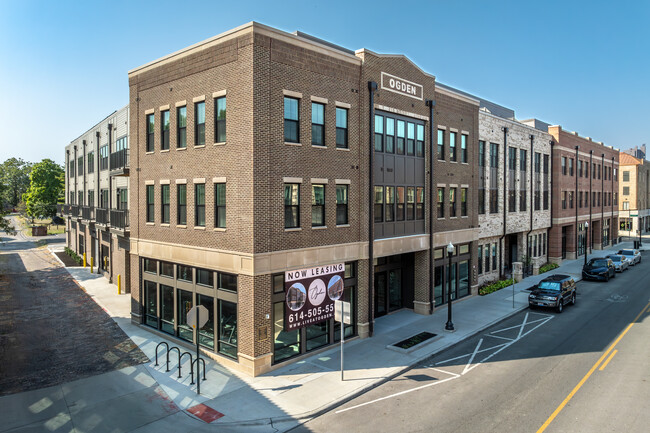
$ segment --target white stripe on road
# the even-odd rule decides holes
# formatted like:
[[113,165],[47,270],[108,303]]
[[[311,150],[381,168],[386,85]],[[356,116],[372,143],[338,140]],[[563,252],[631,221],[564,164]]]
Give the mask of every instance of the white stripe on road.
[[470,368],[470,367],[483,341],[483,339],[480,339],[470,358],[461,375],[463,375],[472,368]]

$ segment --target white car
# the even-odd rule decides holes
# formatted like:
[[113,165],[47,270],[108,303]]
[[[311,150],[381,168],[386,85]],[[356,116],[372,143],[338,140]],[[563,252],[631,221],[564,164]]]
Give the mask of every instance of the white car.
[[636,264],[641,262],[641,255],[639,250],[631,249],[624,249],[618,251],[617,254],[626,256],[626,257],[630,259],[632,263],[630,264],[633,266]]
[[612,260],[614,264],[616,272],[622,272],[628,269],[630,265],[631,261],[632,260],[626,257],[627,256],[622,255],[610,254],[612,255],[607,255],[606,258],[608,258]]

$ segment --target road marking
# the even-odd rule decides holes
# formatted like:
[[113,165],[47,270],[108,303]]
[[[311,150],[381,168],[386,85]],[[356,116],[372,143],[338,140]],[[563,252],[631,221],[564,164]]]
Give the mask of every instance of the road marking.
[[603,371],[608,364],[614,356],[618,351],[616,350],[614,350],[604,363],[602,365],[599,369],[601,371]]
[[483,341],[483,339],[480,339],[469,360],[462,373],[463,376],[468,370],[469,372],[470,368],[470,367]]
[[624,336],[639,318],[643,312],[645,312],[646,308],[650,307],[650,303],[648,303],[635,318],[625,329],[610,346],[607,350],[592,367],[588,372],[551,415],[542,426],[538,429],[537,433],[542,433],[561,411],[593,373],[607,356]]
[[503,339],[508,341],[512,341],[514,340],[513,338],[509,338],[496,335],[489,334],[485,334],[485,336],[496,338]]
[[518,335],[516,339],[517,339],[521,338],[522,333],[528,319],[529,314],[528,311],[525,315],[523,322],[520,327]]
[[435,368],[430,367],[430,369],[450,375],[452,375],[452,377],[424,385],[411,389],[387,396],[382,397],[377,399],[354,406],[336,411],[336,414],[344,412],[378,402],[384,400],[402,395],[422,389],[443,383],[460,377],[460,375]]

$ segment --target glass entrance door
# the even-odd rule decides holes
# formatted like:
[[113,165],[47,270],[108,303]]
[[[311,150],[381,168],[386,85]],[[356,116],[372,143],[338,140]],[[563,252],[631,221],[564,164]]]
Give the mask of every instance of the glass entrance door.
[[388,308],[389,312],[402,308],[402,274],[401,269],[396,269],[388,272],[388,283],[389,303]]
[[386,291],[387,287],[386,280],[386,272],[375,273],[375,297],[376,301],[375,308],[375,316],[378,317],[385,315],[387,312],[386,303],[387,299],[387,295]]
[[402,269],[394,269],[387,271],[375,273],[375,296],[376,300],[375,307],[375,316],[378,317],[384,315],[389,312],[395,311],[403,307],[402,277]]

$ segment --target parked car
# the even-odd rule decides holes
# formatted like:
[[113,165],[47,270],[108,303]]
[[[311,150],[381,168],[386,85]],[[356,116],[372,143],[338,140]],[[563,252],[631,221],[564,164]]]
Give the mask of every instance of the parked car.
[[546,278],[539,282],[539,283],[529,296],[529,307],[532,309],[539,307],[550,307],[555,308],[558,313],[561,313],[566,305],[570,302],[573,306],[576,301],[576,285],[574,279],[568,275],[557,274]]
[[613,261],[610,259],[602,257],[603,258],[593,258],[589,260],[587,264],[583,266],[582,275],[583,279],[588,279],[608,281],[616,276],[615,274],[616,270]]
[[611,259],[614,264],[616,272],[622,272],[625,270],[629,269],[630,264],[632,260],[623,255],[619,255],[613,254],[612,255],[608,255],[605,257]]
[[639,250],[631,249],[624,249],[619,251],[616,253],[620,255],[624,255],[629,258],[630,258],[632,262],[632,267],[636,264],[641,262],[641,255]]

